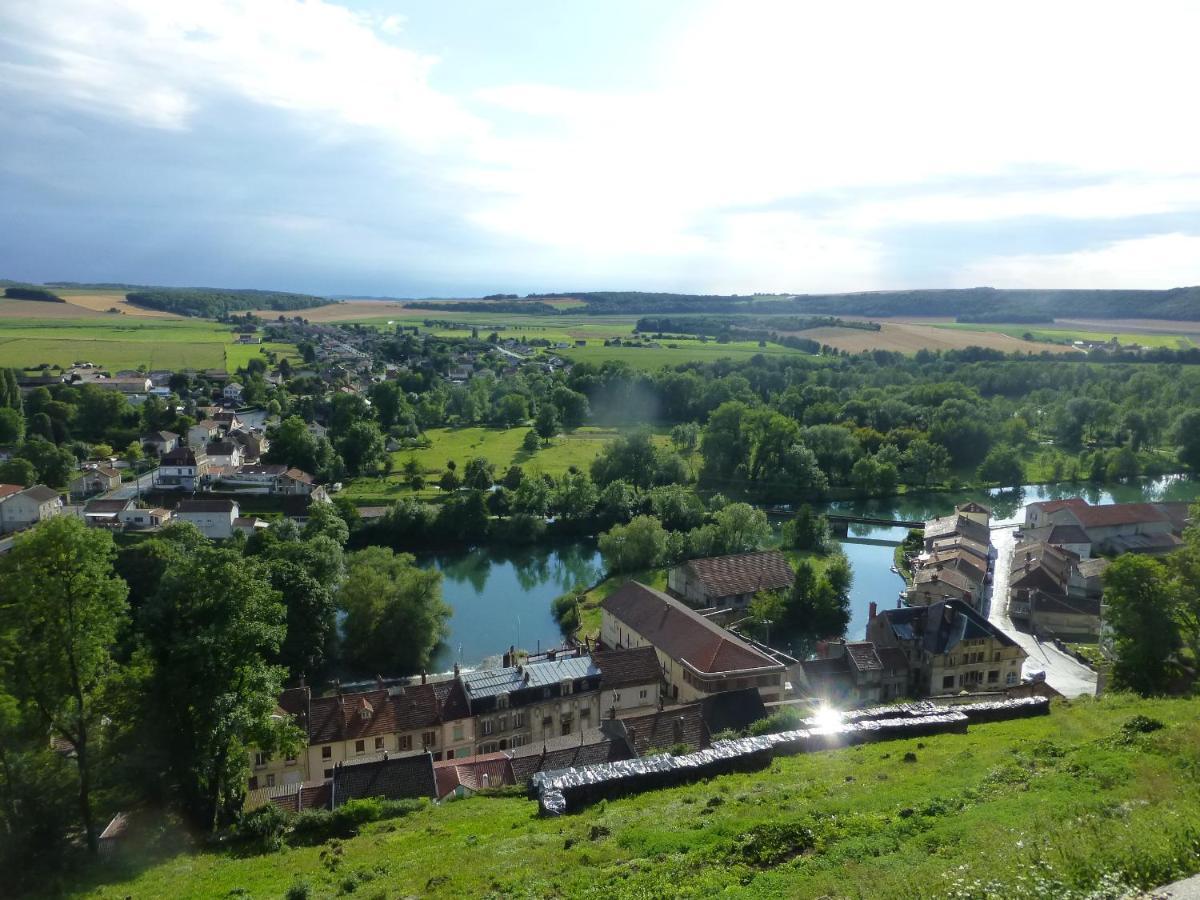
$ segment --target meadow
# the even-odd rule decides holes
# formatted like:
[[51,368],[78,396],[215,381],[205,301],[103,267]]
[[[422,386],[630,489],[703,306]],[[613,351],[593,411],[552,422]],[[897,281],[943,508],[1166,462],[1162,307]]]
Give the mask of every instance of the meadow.
[[[1018,338],[1028,333],[1038,342],[1068,343],[1074,341],[1108,341],[1115,336],[1121,344],[1138,344],[1145,347],[1163,347],[1173,349],[1187,349],[1196,345],[1192,337],[1184,332],[1189,326],[1183,323],[1178,323],[1181,332],[1173,334],[1115,330],[1111,331],[1095,330],[1085,330],[1069,327],[1056,327],[1052,325],[969,323],[946,322],[936,324],[931,327],[950,330],[1000,334]],[[1114,328],[1120,329],[1119,323],[1114,322]]]
[[255,855],[230,850],[114,860],[65,885],[67,895],[106,898],[174,896],[207,897],[326,897],[693,897],[1048,898],[1117,897],[1121,886],[1148,888],[1200,870],[1200,700],[1140,700],[1124,694],[1055,704],[1049,717],[971,726],[970,733],[874,744],[775,760],[768,769],[610,800],[561,818],[538,818],[536,804],[513,790],[449,802],[363,826],[356,837]]
[[[202,319],[111,317],[75,319],[0,317],[0,367],[68,366],[78,361],[86,361],[109,369],[135,369],[142,364],[151,369],[224,368],[231,372],[269,349],[294,356],[295,348],[287,344],[244,345],[234,344],[236,335],[226,326]],[[43,304],[58,307],[62,304]]]

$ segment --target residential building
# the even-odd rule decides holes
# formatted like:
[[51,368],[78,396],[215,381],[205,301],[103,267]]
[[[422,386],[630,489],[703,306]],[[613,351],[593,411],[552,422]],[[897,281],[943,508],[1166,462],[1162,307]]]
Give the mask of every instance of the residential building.
[[193,498],[182,500],[175,510],[175,519],[182,522],[188,522],[194,525],[209,539],[227,539],[235,533],[235,521],[239,516],[239,505],[235,500],[225,499]]
[[689,560],[671,569],[668,578],[668,589],[673,596],[684,600],[691,606],[701,608],[729,608],[744,609],[757,592],[767,590],[790,589],[794,580],[794,573],[785,556],[774,550]]
[[173,516],[170,510],[163,508],[143,508],[134,506],[125,508],[117,513],[118,522],[127,530],[138,530],[161,527],[169,524]]
[[620,716],[632,710],[642,710],[659,706],[661,699],[663,676],[656,651],[650,646],[622,650],[596,651],[591,656],[601,675],[600,685],[601,693],[599,706],[602,714],[611,717]]
[[267,529],[270,525],[269,521],[253,516],[239,516],[234,521],[233,525],[235,530],[243,533],[248,536],[260,531]]
[[990,522],[992,514],[991,508],[975,501],[971,501],[956,506],[955,511],[957,516],[967,518],[986,527],[990,526]]
[[437,799],[437,788],[432,755],[427,752],[415,755],[394,757],[385,754],[377,760],[341,762],[335,767],[330,788],[331,808],[335,809],[352,800],[371,798],[393,800],[422,798]]
[[613,738],[626,741],[638,758],[670,752],[678,748],[685,748],[688,753],[704,749],[711,745],[711,735],[704,720],[702,707],[700,702],[663,708],[640,715],[605,721],[601,727],[603,732]]
[[633,758],[634,754],[627,741],[623,736],[613,739],[598,729],[593,729],[593,739],[581,741],[576,737],[552,739],[540,744],[528,745],[511,751],[510,760],[516,783],[525,784],[536,772],[622,761]]
[[981,586],[970,576],[955,568],[946,568],[940,563],[914,569],[911,587],[905,592],[906,602],[910,605],[925,605],[951,598],[976,606],[982,598]]
[[461,680],[468,699],[471,713],[476,718],[476,755],[514,748],[560,736],[569,736],[596,726],[601,717],[600,696],[601,672],[589,655],[561,655],[554,653],[539,661],[529,661],[496,669],[478,670],[462,674]]
[[1079,526],[1074,524],[1059,525],[1052,524],[1036,528],[1024,527],[1017,534],[1017,549],[1029,544],[1047,544],[1061,548],[1072,553],[1080,559],[1088,559],[1091,555],[1092,543],[1086,532]]
[[121,477],[120,472],[108,465],[100,465],[82,470],[78,476],[70,482],[69,488],[72,498],[83,498],[115,489],[121,486]]
[[179,445],[179,435],[168,431],[158,431],[141,435],[140,440],[144,452],[147,456],[160,457],[172,451]]
[[517,784],[511,759],[506,753],[495,753],[433,762],[438,801],[469,796],[479,791]]
[[7,493],[0,503],[0,534],[23,530],[62,513],[64,507],[62,496],[56,491],[44,485],[35,485],[29,488]]
[[876,704],[904,696],[908,691],[909,667],[903,654],[887,654],[887,661],[871,641],[848,642],[836,641],[821,644],[818,657],[801,662],[808,694],[841,708]]
[[985,546],[990,546],[990,529],[987,525],[956,512],[954,515],[932,519],[926,522],[924,532],[925,548],[927,552],[933,551],[935,543],[944,539],[960,537]]
[[123,527],[118,515],[135,507],[135,501],[131,498],[126,499],[95,499],[88,502],[83,509],[83,517],[86,524],[92,527],[105,527],[118,530]]
[[310,495],[318,488],[313,477],[304,471],[294,468],[289,468],[277,480],[275,492],[287,495]]
[[202,449],[198,451],[190,447],[177,447],[162,456],[159,467],[155,474],[155,485],[161,489],[178,490],[193,492],[200,490],[208,478],[210,467],[210,461]]
[[671,701],[692,702],[713,693],[755,686],[767,702],[782,699],[786,689],[785,666],[757,648],[710,621],[671,596],[631,580],[602,602],[601,646],[611,649],[652,646],[657,652]]
[[236,441],[226,438],[218,441],[211,441],[204,447],[204,452],[212,466],[216,467],[237,469],[243,464],[242,446]]
[[202,448],[212,441],[220,437],[221,433],[221,427],[218,422],[210,418],[206,418],[189,427],[187,437],[188,446],[194,448]]
[[1188,520],[1188,508],[1186,503],[1130,503],[1093,506],[1082,498],[1075,497],[1063,500],[1034,503],[1026,506],[1025,525],[1028,530],[1057,525],[1076,525],[1083,531],[1091,545],[1091,554],[1117,554],[1125,552],[1163,553],[1179,548],[1182,542],[1180,536]]
[[1010,614],[1014,620],[1029,625],[1040,637],[1093,643],[1099,639],[1101,626],[1102,574],[1109,562],[1104,558],[1082,559],[1062,547],[1045,543],[1021,544],[1014,552],[1010,577]]
[[878,648],[893,648],[905,653],[909,668],[908,696],[918,697],[981,690],[993,690],[1018,684],[1026,653],[1019,645],[968,605],[958,600],[948,600],[928,605],[885,610],[874,615],[868,623],[866,638]]
[[244,387],[239,382],[230,382],[222,389],[222,395],[224,399],[233,403],[241,403],[244,390]]
[[231,489],[246,490],[262,493],[275,493],[280,479],[288,470],[286,466],[281,464],[255,465],[243,465],[234,473],[223,478],[223,482]]

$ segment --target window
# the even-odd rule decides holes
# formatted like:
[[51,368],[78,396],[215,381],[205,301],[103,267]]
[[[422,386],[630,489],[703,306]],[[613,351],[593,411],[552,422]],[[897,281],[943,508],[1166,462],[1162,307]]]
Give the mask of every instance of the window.
[[328,745],[321,747],[321,755],[322,759],[330,759],[332,755],[332,747]]
[[422,743],[423,747],[431,747],[436,745],[437,741],[437,735],[436,731],[427,731],[422,734]]
[[481,732],[484,736],[493,734],[494,729],[494,722],[489,719],[481,720]]
[[365,740],[357,740],[355,743],[355,753],[365,753]]
[[333,777],[334,770],[331,768],[324,768],[324,778],[329,779]]
[[1011,685],[1015,684],[1017,679],[1016,673],[1009,671],[1006,676],[1006,684]]
[[993,684],[998,683],[999,679],[999,670],[989,670],[987,677],[988,684]]
[[614,691],[613,696],[613,702],[618,704],[621,700],[621,696],[619,692]]
[[268,774],[266,777],[267,787],[275,787],[275,774]]
[[561,694],[564,696],[572,694],[573,683],[570,679],[566,679],[561,682]]
[[954,687],[954,675],[948,675],[943,677],[942,685],[943,689],[949,689]]
[[380,750],[384,749],[384,737],[376,737],[374,740],[374,750]]
[[411,735],[403,735],[398,738],[398,749],[402,751],[411,751],[412,747],[412,739]]
[[561,731],[562,735],[570,735],[572,731],[572,720],[570,716],[564,716],[561,723]]
[[581,720],[590,720],[590,715],[591,709],[586,707],[581,709],[579,714]]
[[508,716],[499,716],[497,724],[497,729],[500,731],[506,731],[508,728]]
[[257,768],[261,768],[267,765],[267,754],[260,752],[256,752],[254,756],[254,766]]
[[248,785],[248,790],[252,791],[258,789],[258,780],[257,776],[253,776],[249,778]]
[[497,707],[500,709],[508,709],[510,700],[508,693],[500,693],[497,698]]
[[521,728],[525,726],[526,722],[526,713],[523,711],[514,712],[513,719],[513,728]]
[[455,725],[453,728],[453,741],[462,741],[464,738],[464,727],[461,725]]

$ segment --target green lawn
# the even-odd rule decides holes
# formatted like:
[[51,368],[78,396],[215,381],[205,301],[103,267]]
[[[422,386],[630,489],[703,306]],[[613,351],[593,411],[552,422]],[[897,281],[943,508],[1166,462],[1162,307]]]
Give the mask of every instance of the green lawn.
[[[448,460],[454,460],[461,474],[470,459],[481,456],[487,458],[496,468],[498,478],[512,465],[520,465],[529,473],[544,473],[557,477],[573,466],[585,470],[608,442],[618,436],[619,430],[586,426],[554,438],[551,444],[531,454],[522,449],[522,442],[530,429],[526,427],[511,428],[476,427],[431,429],[424,433],[432,442],[430,448],[398,451],[392,454],[393,473],[386,478],[358,478],[346,483],[344,494],[360,503],[370,501],[389,502],[413,494],[404,481],[402,468],[410,458],[417,460],[430,487],[421,494],[426,499],[436,498],[440,493],[432,487],[444,470]],[[653,439],[662,446],[670,442],[666,434],[657,434]]]
[[116,322],[92,319],[0,319],[0,366],[32,367],[44,364],[68,366],[77,361],[87,361],[110,369],[133,369],[144,364],[150,369],[221,368],[234,371],[252,358],[259,358],[267,348],[295,357],[295,348],[288,344],[240,345],[234,343],[236,336],[229,327],[205,320],[127,319]]
[[[146,866],[112,863],[69,885],[67,895],[95,897],[282,897],[289,888],[305,883],[311,897],[640,897],[1080,898],[1118,895],[1117,890],[1089,895],[1104,880],[1145,888],[1200,870],[1200,700],[1137,700],[1122,695],[1056,704],[1050,717],[972,726],[969,734],[890,742],[775,760],[768,769],[601,803],[560,819],[539,819],[535,802],[520,796],[477,796],[365,826],[359,837],[252,857],[220,852],[177,855]],[[1160,720],[1166,727],[1148,734],[1129,733],[1122,727],[1138,714]]]
[[1186,349],[1195,345],[1189,337],[1183,335],[1080,331],[1066,328],[1057,328],[1051,325],[971,323],[933,323],[935,327],[962,330],[999,333],[1018,338],[1030,333],[1036,341],[1068,342],[1077,340],[1090,341],[1108,341],[1115,336],[1121,344],[1138,344],[1145,347],[1164,347],[1174,349]]

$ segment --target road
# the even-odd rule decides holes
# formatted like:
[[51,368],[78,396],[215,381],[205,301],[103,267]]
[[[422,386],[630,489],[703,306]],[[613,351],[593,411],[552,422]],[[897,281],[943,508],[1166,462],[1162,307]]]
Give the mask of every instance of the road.
[[1200,875],[1155,889],[1142,896],[1150,898],[1171,898],[1171,900],[1200,900]]
[[1073,658],[1060,652],[1051,644],[1040,641],[1032,634],[1018,629],[1008,616],[1009,575],[1015,539],[1013,527],[993,529],[991,538],[997,550],[988,615],[990,621],[1019,643],[1028,654],[1024,667],[1025,674],[1040,669],[1045,671],[1048,684],[1067,697],[1096,694],[1097,674]]
[[139,487],[142,494],[153,489],[154,485],[154,476],[158,469],[153,469],[139,477],[136,484],[132,482],[125,483],[120,487],[102,495],[102,499],[118,499],[125,500],[135,498],[139,495]]

